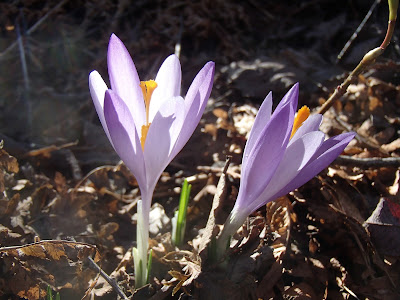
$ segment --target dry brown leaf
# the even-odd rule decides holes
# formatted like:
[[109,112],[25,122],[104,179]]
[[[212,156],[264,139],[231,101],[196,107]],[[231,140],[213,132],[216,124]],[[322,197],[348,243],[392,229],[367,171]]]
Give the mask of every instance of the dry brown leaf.
[[293,211],[292,204],[286,196],[278,199],[267,204],[267,215],[268,233],[272,234],[276,234],[277,237],[272,244],[274,255],[277,261],[279,260],[285,252],[288,244],[292,223],[296,221],[296,216]]
[[19,168],[17,160],[12,156],[9,155],[4,149],[0,149],[0,167],[4,169],[8,172],[17,173],[19,172]]
[[397,139],[388,144],[385,144],[380,147],[384,150],[384,151],[391,152],[395,151],[399,149],[400,149],[400,138]]
[[221,208],[222,203],[226,195],[226,171],[228,167],[230,162],[230,158],[228,158],[225,164],[224,172],[222,173],[218,183],[216,193],[215,193],[212,206],[207,223],[202,236],[199,247],[199,253],[202,258],[204,263],[206,261],[207,253],[207,247],[212,240],[215,236],[215,232],[216,226],[215,219],[216,215]]
[[4,199],[0,200],[0,217],[4,217],[9,216],[14,213],[20,201],[20,194],[16,193],[11,199]]
[[30,157],[34,157],[41,156],[44,158],[50,158],[52,154],[52,152],[69,147],[74,146],[78,143],[76,142],[71,142],[73,143],[68,143],[58,146],[53,145],[44,147],[42,148],[29,151],[25,156]]
[[0,248],[0,255],[10,257],[14,257],[20,260],[27,261],[31,259],[35,259],[58,260],[62,257],[75,261],[78,260],[82,260],[90,256],[94,257],[95,262],[99,261],[100,255],[96,247],[96,246],[84,243],[59,240],[44,240],[39,242],[27,245],[7,247]]
[[88,244],[68,241],[56,240],[49,240],[21,246],[7,247],[0,248],[0,257],[1,257],[3,285],[1,289],[6,292],[15,294],[22,298],[31,299],[40,299],[46,295],[41,292],[46,290],[47,285],[60,288],[69,288],[81,286],[88,282],[88,275],[91,276],[86,270],[82,270],[77,263],[81,262],[89,256],[93,256],[95,261],[99,261],[100,256],[95,246]]

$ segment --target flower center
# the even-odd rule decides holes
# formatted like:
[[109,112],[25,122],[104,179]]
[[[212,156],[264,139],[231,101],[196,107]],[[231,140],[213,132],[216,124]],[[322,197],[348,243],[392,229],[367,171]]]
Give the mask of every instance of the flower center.
[[153,80],[150,80],[146,81],[141,81],[140,84],[142,91],[145,104],[146,114],[146,124],[142,126],[141,131],[141,136],[140,140],[142,148],[144,152],[144,148],[145,142],[149,128],[151,124],[150,122],[149,124],[149,112],[150,102],[152,94],[157,86],[157,83]]
[[302,125],[306,119],[310,116],[310,110],[307,106],[303,106],[302,108],[298,110],[297,114],[294,121],[291,135],[291,139],[296,132]]

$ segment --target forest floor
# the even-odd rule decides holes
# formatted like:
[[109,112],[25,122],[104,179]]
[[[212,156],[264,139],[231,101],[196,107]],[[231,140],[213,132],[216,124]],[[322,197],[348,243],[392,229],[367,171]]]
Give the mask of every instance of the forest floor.
[[[131,299],[400,299],[400,162],[400,52],[397,27],[391,44],[375,64],[351,84],[347,93],[325,114],[321,129],[328,137],[353,130],[358,134],[338,160],[301,188],[261,208],[251,216],[234,238],[238,242],[229,253],[229,262],[225,269],[203,264],[199,249],[226,157],[232,157],[226,176],[225,195],[215,222],[222,225],[233,205],[238,192],[242,152],[259,106],[267,94],[272,90],[275,106],[294,83],[300,82],[299,105],[307,105],[315,112],[368,51],[380,45],[386,33],[388,10],[387,3],[383,1],[376,6],[366,24],[340,60],[337,56],[375,1],[338,0],[276,1],[127,1],[29,0],[0,2],[0,138],[3,142],[0,152],[0,299],[48,299],[47,288],[60,292],[61,299],[117,299],[117,293],[93,268],[94,262],[116,282],[122,291]],[[119,160],[100,125],[88,88],[88,74],[95,68],[108,81],[106,63],[108,39],[113,32],[124,42],[132,56],[141,78],[152,79],[162,62],[179,44],[184,94],[196,74],[208,60],[216,63],[215,81],[209,102],[201,122],[188,143],[162,174],[155,191],[151,213],[150,244],[153,250],[153,265],[149,285],[135,291],[131,248],[136,245],[136,205],[140,195],[136,180]],[[178,248],[171,244],[171,220],[178,205],[180,190],[185,177],[192,186],[184,245]]]

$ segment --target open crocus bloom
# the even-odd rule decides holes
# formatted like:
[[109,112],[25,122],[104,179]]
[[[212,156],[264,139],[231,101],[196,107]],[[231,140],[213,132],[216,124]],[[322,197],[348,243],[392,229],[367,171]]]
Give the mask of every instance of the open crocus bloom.
[[310,116],[308,108],[304,107],[300,110],[295,118],[298,99],[298,83],[292,87],[279,104],[272,115],[272,94],[268,94],[261,106],[257,115],[244,151],[242,162],[242,169],[241,180],[238,197],[218,239],[218,256],[221,257],[226,248],[229,237],[233,235],[249,215],[263,205],[278,198],[299,187],[311,179],[329,165],[344,149],[356,133],[345,133],[325,140],[325,134],[318,130],[323,116],[318,114]]
[[138,205],[138,229],[138,244],[139,258],[147,257],[148,233],[148,217],[154,188],[161,174],[165,168],[182,148],[193,133],[202,115],[211,92],[214,74],[214,62],[209,62],[202,68],[193,81],[184,99],[180,96],[181,80],[181,69],[179,59],[174,55],[169,56],[163,63],[158,72],[155,80],[140,81],[137,71],[128,51],[116,35],[112,34],[109,43],[107,60],[111,89],[109,89],[97,71],[92,71],[89,76],[89,88],[97,112],[102,125],[109,139],[115,150],[136,178],[141,192],[142,199]]

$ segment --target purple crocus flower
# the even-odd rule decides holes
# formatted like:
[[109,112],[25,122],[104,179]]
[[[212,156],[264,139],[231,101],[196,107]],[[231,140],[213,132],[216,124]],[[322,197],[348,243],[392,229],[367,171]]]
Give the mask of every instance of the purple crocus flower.
[[257,115],[244,151],[242,162],[242,169],[241,180],[238,197],[218,239],[217,248],[217,254],[220,258],[225,251],[228,240],[240,227],[249,215],[263,205],[284,195],[306,183],[336,159],[355,135],[355,133],[345,133],[325,140],[325,134],[319,130],[323,115],[317,114],[310,116],[308,108],[300,110],[295,119],[295,115],[299,94],[298,84],[295,84],[283,98],[272,115],[272,93],[268,94],[261,106]]
[[[141,192],[141,200],[138,204],[138,239],[138,255],[141,262],[141,276],[136,268],[139,264],[135,258],[135,267],[136,279],[144,280],[145,274],[148,243],[148,232],[149,212],[154,189],[161,174],[166,167],[186,143],[195,130],[202,115],[211,92],[214,74],[214,62],[207,62],[194,79],[186,95],[185,99],[180,96],[181,82],[181,67],[177,55],[171,55],[165,59],[158,72],[155,80],[140,81],[137,71],[129,53],[122,42],[116,35],[112,33],[109,43],[107,60],[111,89],[109,89],[100,75],[97,71],[92,71],[89,76],[89,85],[92,98],[101,123],[111,143],[115,150],[136,178]],[[137,282],[137,287],[145,283]]]

